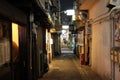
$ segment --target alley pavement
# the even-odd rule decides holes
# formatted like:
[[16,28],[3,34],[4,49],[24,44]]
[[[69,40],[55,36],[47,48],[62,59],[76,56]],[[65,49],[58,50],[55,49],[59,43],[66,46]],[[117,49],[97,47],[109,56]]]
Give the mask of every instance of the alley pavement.
[[57,57],[53,59],[52,64],[51,62],[49,69],[50,67],[49,71],[41,78],[37,80],[102,80],[97,74],[93,72],[89,66],[81,65],[80,64],[79,59],[72,53],[68,54],[70,53],[65,54],[63,53],[59,56],[57,56]]

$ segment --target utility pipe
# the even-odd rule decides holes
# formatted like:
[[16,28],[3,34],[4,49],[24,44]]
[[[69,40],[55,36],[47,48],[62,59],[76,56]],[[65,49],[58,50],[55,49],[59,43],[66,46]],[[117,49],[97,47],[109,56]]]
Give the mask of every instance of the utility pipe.
[[97,18],[92,19],[91,23],[94,23],[107,18],[108,17],[109,17],[114,10],[120,9],[120,6],[117,6],[113,8],[110,10],[110,12],[102,14],[100,17],[95,17]]

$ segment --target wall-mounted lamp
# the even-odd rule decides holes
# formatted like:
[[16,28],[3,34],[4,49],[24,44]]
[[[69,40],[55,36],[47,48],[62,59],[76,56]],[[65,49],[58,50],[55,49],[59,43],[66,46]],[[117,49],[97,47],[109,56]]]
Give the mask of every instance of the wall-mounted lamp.
[[63,12],[65,13],[69,16],[75,15],[75,13],[74,9],[69,9]]
[[50,31],[51,33],[55,33],[56,31],[56,29],[55,28],[51,28]]
[[87,20],[88,18],[88,11],[84,10],[86,11],[82,10],[84,11],[80,11],[79,14],[82,20]]

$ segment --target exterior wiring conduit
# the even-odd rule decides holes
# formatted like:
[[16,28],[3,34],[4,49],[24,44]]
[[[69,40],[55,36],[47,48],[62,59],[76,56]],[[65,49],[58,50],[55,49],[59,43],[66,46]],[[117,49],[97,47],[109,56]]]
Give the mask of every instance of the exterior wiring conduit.
[[113,8],[107,13],[102,14],[102,15],[90,20],[92,22],[90,23],[95,23],[99,21],[103,20],[110,16],[112,12],[114,12],[116,10],[120,9],[120,6],[117,6]]

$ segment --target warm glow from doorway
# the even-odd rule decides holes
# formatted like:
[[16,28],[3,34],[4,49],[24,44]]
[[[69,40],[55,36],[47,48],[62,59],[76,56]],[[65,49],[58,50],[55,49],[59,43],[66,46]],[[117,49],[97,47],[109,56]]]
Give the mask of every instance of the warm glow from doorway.
[[19,46],[19,42],[18,31],[18,25],[14,23],[12,23],[12,41],[16,43],[17,46]]

